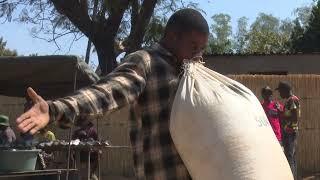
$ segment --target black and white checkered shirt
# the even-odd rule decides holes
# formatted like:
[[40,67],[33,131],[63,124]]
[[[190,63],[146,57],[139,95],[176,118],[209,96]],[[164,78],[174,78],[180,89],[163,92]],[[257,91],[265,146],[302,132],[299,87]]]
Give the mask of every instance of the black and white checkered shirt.
[[179,77],[181,66],[175,58],[165,49],[158,44],[151,48],[138,51],[127,56],[124,62],[110,74],[101,80],[95,85],[81,90],[71,96],[53,101],[49,101],[51,121],[54,121],[63,126],[71,126],[71,117],[101,114],[120,108],[129,104],[131,125],[130,136],[132,147],[134,151],[133,157],[134,161],[136,175],[139,180],[147,179],[150,180],[184,180],[191,179],[188,172],[179,155],[173,143],[169,130],[169,124],[172,105],[179,82]]

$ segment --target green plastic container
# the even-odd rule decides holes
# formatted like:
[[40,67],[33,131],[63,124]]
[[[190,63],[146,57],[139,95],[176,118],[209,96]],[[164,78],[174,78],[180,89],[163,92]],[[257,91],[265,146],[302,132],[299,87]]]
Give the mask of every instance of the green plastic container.
[[38,155],[41,150],[37,149],[31,150],[19,150],[13,149],[11,150],[0,150],[0,172],[16,172],[27,171],[31,171],[35,170],[35,167]]

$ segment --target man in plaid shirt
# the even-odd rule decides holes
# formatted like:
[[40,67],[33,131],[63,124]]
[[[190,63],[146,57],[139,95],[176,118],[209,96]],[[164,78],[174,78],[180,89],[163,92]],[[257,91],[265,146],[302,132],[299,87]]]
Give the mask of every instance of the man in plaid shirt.
[[92,86],[78,91],[73,95],[52,101],[45,101],[30,88],[28,88],[28,94],[35,104],[29,111],[17,118],[18,129],[23,132],[35,133],[45,126],[50,122],[54,122],[63,127],[71,127],[73,117],[77,117],[101,114],[120,108],[126,105],[130,105],[130,113],[131,127],[130,134],[131,144],[134,151],[133,157],[134,161],[136,175],[138,179],[173,180],[185,180],[191,178],[176,149],[171,138],[169,130],[169,124],[171,109],[172,105],[179,82],[179,76],[182,72],[181,66],[184,59],[189,59],[200,54],[206,46],[208,41],[209,28],[207,23],[203,16],[198,11],[191,9],[183,9],[174,13],[168,20],[163,37],[160,43],[155,45],[150,48],[138,51],[128,55],[123,63],[117,67],[114,71]]

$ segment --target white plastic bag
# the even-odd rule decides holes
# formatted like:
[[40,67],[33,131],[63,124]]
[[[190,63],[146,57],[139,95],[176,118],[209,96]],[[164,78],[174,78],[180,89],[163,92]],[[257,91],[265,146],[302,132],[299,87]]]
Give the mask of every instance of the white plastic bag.
[[293,180],[291,171],[284,154],[271,128],[260,102],[250,90],[239,83],[207,68],[198,62],[190,62],[185,64],[185,71],[180,82],[178,90],[175,97],[171,114],[170,127],[170,131],[175,145],[190,174],[194,180],[284,180]]

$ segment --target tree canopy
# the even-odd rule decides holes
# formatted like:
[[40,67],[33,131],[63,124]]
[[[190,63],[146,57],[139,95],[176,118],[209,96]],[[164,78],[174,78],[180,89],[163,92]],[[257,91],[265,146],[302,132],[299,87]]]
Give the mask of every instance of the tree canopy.
[[183,7],[197,7],[197,3],[191,1],[169,0],[76,0],[5,0],[0,2],[0,17],[7,21],[18,21],[22,23],[30,23],[34,25],[32,31],[33,37],[41,38],[56,43],[57,47],[60,47],[56,40],[67,35],[73,37],[71,44],[85,35],[94,46],[98,56],[99,64],[102,74],[106,74],[114,69],[117,65],[116,60],[117,55],[123,52],[129,53],[141,48],[142,45],[158,40],[167,16],[177,9]]
[[[99,62],[99,66],[103,75],[113,70],[117,66],[116,58],[121,52],[129,53],[139,49],[143,46],[147,46],[160,39],[169,15],[176,10],[183,7],[190,7],[198,9],[198,4],[191,1],[171,0],[72,0],[65,1],[61,0],[4,0],[0,2],[0,19],[7,21],[17,21],[21,23],[30,23],[34,25],[31,32],[34,37],[44,39],[50,42],[56,43],[58,49],[61,45],[57,44],[57,39],[67,36],[72,37],[71,45],[75,41],[85,36],[89,39],[89,45],[93,44],[94,49],[97,53]],[[298,8],[294,10],[295,19],[280,19],[270,14],[260,13],[250,25],[248,17],[242,17],[237,20],[237,27],[232,29],[230,15],[221,13],[212,16],[211,32],[209,36],[209,43],[205,53],[210,54],[239,53],[243,54],[254,53],[260,54],[298,52],[319,52],[320,48],[320,3],[319,1],[310,6],[306,6]],[[91,52],[91,46],[88,46],[87,52]]]
[[309,14],[305,15],[303,10],[301,13],[301,18],[295,20],[295,26],[292,37],[292,47],[295,52],[320,52],[320,1],[319,1],[312,7],[311,12],[311,14]]
[[6,47],[7,42],[5,41],[4,40],[1,36],[0,38],[0,56],[17,56],[17,54],[16,50],[11,50],[7,48]]

